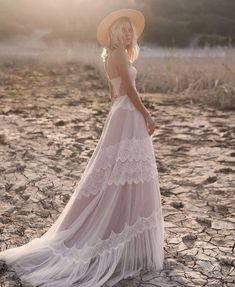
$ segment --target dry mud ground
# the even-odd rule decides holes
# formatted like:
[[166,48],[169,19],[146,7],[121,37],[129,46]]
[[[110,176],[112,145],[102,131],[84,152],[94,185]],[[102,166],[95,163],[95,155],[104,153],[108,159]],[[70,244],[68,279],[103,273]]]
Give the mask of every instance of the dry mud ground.
[[[1,159],[0,172],[1,176],[0,187],[1,216],[0,221],[1,250],[26,243],[31,239],[44,233],[52,224],[65,205],[81,175],[101,133],[106,116],[111,106],[106,89],[99,75],[92,67],[71,63],[60,65],[21,64],[11,63],[2,65],[0,73],[0,143]],[[122,281],[116,286],[159,286],[163,287],[183,286],[234,287],[235,272],[234,241],[235,236],[234,197],[235,148],[234,129],[235,118],[234,111],[217,111],[203,105],[192,105],[189,100],[176,95],[141,94],[142,99],[155,119],[157,127],[153,139],[159,175],[165,224],[165,268],[160,272],[148,273],[144,272],[139,277]],[[13,272],[2,263],[0,286],[24,286]]]

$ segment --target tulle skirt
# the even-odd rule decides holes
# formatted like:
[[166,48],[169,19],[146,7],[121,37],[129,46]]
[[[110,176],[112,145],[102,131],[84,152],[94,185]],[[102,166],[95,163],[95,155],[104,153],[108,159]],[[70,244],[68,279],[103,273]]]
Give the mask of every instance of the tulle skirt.
[[0,252],[0,260],[4,261],[14,269],[23,282],[27,282],[36,286],[51,287],[70,287],[75,286],[84,287],[113,286],[122,279],[132,276],[138,275],[141,270],[159,270],[163,269],[164,253],[164,225],[161,202],[158,174],[152,140],[147,131],[143,117],[126,96],[119,96],[115,101],[107,116],[100,138],[74,191],[64,209],[52,226],[39,238],[35,238],[25,245]]

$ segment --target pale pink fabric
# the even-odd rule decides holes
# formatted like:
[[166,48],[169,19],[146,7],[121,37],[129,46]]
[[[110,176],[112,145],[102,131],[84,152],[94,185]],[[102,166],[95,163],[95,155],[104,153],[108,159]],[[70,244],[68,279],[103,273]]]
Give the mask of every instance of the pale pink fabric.
[[[9,249],[0,253],[0,259],[4,260],[16,270],[21,279],[32,284],[50,287],[72,287],[76,286],[85,287],[112,286],[123,278],[136,275],[143,269],[158,270],[163,269],[164,253],[164,225],[158,175],[151,135],[148,135],[144,119],[140,112],[136,109],[127,95],[118,95],[122,78],[118,77],[111,80],[114,88],[118,96],[112,106],[106,119],[101,136],[93,153],[87,164],[86,168],[69,201],[60,215],[50,229],[39,238],[34,239],[23,246]],[[136,70],[134,66],[130,64],[129,69],[131,79],[135,86]]]

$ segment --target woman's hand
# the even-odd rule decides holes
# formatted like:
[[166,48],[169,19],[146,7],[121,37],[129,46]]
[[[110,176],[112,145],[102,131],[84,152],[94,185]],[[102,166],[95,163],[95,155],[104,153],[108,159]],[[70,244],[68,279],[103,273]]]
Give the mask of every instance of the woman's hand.
[[149,113],[145,118],[145,122],[146,124],[147,130],[150,136],[152,135],[155,129],[155,123],[153,119]]
[[117,95],[113,93],[114,94],[110,94],[111,103],[113,104],[113,103],[117,97]]

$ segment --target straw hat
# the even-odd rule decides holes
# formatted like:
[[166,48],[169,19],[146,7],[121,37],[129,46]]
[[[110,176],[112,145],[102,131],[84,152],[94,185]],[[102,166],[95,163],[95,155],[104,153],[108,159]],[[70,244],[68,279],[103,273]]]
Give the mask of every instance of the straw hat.
[[141,35],[144,29],[145,21],[144,15],[138,10],[132,9],[119,9],[107,15],[100,23],[97,29],[97,39],[99,43],[103,46],[108,46],[109,42],[108,30],[112,23],[114,23],[118,18],[122,17],[126,17],[130,18],[130,19],[135,26],[137,33],[137,38]]

